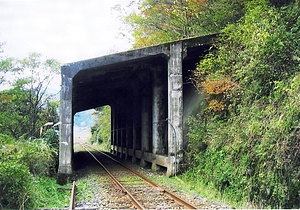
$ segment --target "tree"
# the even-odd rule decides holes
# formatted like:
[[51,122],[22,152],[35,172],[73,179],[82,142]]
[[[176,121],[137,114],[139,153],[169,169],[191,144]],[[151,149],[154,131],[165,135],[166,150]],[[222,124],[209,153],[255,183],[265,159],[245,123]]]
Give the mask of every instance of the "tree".
[[20,136],[29,137],[39,137],[39,131],[41,126],[49,121],[57,120],[57,113],[56,111],[57,105],[51,104],[51,100],[55,94],[50,95],[48,90],[50,83],[58,72],[59,63],[54,60],[42,60],[41,55],[37,54],[30,54],[29,57],[18,61],[13,67],[19,70],[9,82],[11,89],[0,91],[0,108],[1,112],[0,117],[0,132],[19,138]]
[[[297,8],[291,6],[283,12],[271,6],[269,2],[257,0],[251,2],[247,5],[248,11],[245,17],[237,24],[233,24],[229,25],[223,30],[218,42],[213,46],[218,50],[209,54],[206,59],[202,60],[194,73],[194,77],[195,85],[204,92],[211,95],[211,99],[215,100],[215,94],[211,94],[208,90],[208,86],[214,90],[222,88],[219,83],[228,81],[225,89],[222,92],[222,98],[218,97],[218,102],[232,103],[236,105],[240,99],[234,96],[247,96],[250,104],[252,100],[264,97],[268,97],[274,86],[274,82],[286,79],[299,70],[297,57],[299,53],[299,46],[298,42],[299,36],[299,21],[299,12]],[[289,20],[285,19],[288,15]]]
[[127,23],[131,25],[133,29],[133,35],[135,39],[134,47],[141,47],[158,44],[162,43],[190,37],[210,34],[219,32],[226,24],[235,22],[241,17],[243,16],[244,12],[245,0],[238,1],[224,0],[177,0],[173,1],[167,0],[160,1],[152,0],[143,0],[139,12],[133,13],[127,16],[126,19]]

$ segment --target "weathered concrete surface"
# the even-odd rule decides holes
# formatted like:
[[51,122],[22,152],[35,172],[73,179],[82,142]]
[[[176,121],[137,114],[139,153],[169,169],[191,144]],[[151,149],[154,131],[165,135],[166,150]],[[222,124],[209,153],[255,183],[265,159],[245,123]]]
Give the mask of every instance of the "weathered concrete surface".
[[138,161],[142,166],[151,165],[152,169],[156,170],[160,167],[167,167],[167,176],[172,176],[178,172],[183,159],[183,151],[186,143],[184,137],[184,121],[198,106],[199,98],[189,79],[191,70],[195,69],[195,65],[208,51],[215,36],[199,37],[115,54],[68,64],[61,67],[62,82],[61,93],[61,133],[60,140],[59,173],[63,176],[72,174],[73,136],[73,116],[77,112],[106,105],[111,105],[111,152],[123,158],[131,159],[133,163]]

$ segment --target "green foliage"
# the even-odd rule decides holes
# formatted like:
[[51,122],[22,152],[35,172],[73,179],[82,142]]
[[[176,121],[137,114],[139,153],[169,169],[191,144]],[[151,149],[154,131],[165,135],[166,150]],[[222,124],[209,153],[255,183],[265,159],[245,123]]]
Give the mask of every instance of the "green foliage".
[[[32,54],[27,58],[20,60],[5,57],[0,54],[0,83],[1,87],[0,96],[0,208],[9,209],[29,209],[46,206],[43,196],[49,196],[63,194],[59,193],[50,192],[43,194],[39,194],[41,189],[46,188],[43,176],[48,176],[55,172],[58,149],[58,137],[53,127],[50,130],[43,126],[48,122],[58,122],[57,110],[59,103],[51,101],[52,97],[47,91],[49,85],[53,77],[58,73],[59,65],[55,60],[43,60],[39,54]],[[47,131],[42,133],[42,128]],[[48,197],[48,199],[55,200],[51,197]],[[43,139],[38,139],[38,137],[43,137]]]
[[57,153],[54,149],[50,149],[50,146],[46,144],[43,140],[39,139],[32,141],[16,141],[11,139],[11,138],[4,135],[1,135],[2,138],[8,138],[8,140],[3,140],[7,142],[4,143],[0,149],[0,154],[1,156],[0,161],[3,162],[10,161],[14,161],[15,163],[19,163],[27,166],[30,172],[35,175],[45,175],[49,174],[49,168],[54,166],[54,159],[53,154]]
[[110,106],[105,106],[100,108],[99,108],[95,114],[97,117],[97,118],[94,124],[91,128],[92,135],[91,140],[90,138],[91,143],[96,143],[101,144],[103,145],[105,150],[109,151],[110,147],[111,131],[111,121],[110,119],[111,115],[111,111]]
[[17,68],[20,74],[21,71],[22,75],[15,74],[14,76],[9,77],[9,75],[3,78],[7,79],[8,78],[13,78],[10,82],[11,86],[7,89],[0,91],[0,132],[12,136],[17,139],[22,136],[25,138],[38,138],[40,129],[46,122],[57,122],[58,118],[57,111],[58,103],[50,101],[52,96],[47,94],[47,89],[53,77],[57,73],[58,63],[52,60],[42,60],[40,56],[41,55],[33,54],[27,58],[16,62],[11,68]]
[[48,128],[44,135],[43,138],[47,145],[49,145],[49,147],[55,149],[57,152],[59,149],[59,136],[57,132],[58,131],[53,128],[49,129]]
[[2,49],[3,43],[0,43],[0,85],[2,85],[6,83],[7,82],[6,75],[11,72],[17,72],[19,69],[15,67],[16,59],[10,58],[8,58],[3,55],[3,51]]
[[16,140],[6,135],[0,134],[0,194],[1,208],[32,208],[35,204],[34,196],[36,192],[34,187],[34,180],[39,176],[49,175],[51,168],[55,168],[55,163],[54,156],[57,152],[49,147],[43,140],[27,141]]
[[[34,208],[51,208],[55,207],[57,208],[68,207],[70,200],[70,191],[68,190],[58,190],[62,187],[60,185],[56,183],[56,179],[48,177],[35,177],[32,183],[31,184],[32,189],[35,189],[32,193],[32,200],[34,200]],[[67,184],[67,185],[63,187],[71,187],[71,184]]]
[[26,146],[25,149],[18,151],[23,154],[22,155],[20,161],[20,162],[25,163],[28,167],[31,173],[35,175],[49,175],[50,171],[49,169],[51,168],[55,168],[55,164],[54,155],[56,152],[55,150],[51,150],[49,145],[48,145],[42,140],[38,139],[31,142],[26,142]]
[[140,6],[139,12],[133,13],[126,17],[126,22],[132,26],[133,30],[133,35],[135,39],[134,47],[141,47],[159,44],[184,38],[209,34],[218,32],[225,27],[226,24],[236,22],[244,13],[244,6],[246,1],[242,0],[241,1],[221,0],[217,1],[195,0],[190,0],[180,1],[176,0],[171,2],[166,0],[162,1],[144,0]]
[[[241,204],[248,202],[260,208],[299,208],[300,192],[299,174],[300,158],[299,154],[300,144],[300,102],[299,98],[300,94],[299,33],[299,5],[294,3],[272,6],[274,2],[254,0],[246,5],[247,10],[245,16],[236,24],[231,24],[226,27],[215,46],[216,50],[208,55],[199,64],[193,78],[195,85],[207,95],[207,108],[202,113],[190,120],[189,143],[188,159],[192,162],[188,175],[193,179],[212,186],[224,195],[222,196]],[[218,106],[221,102],[225,105],[217,111],[211,111]]]
[[276,108],[271,104],[265,105],[261,105],[261,103],[254,104],[250,107],[240,107],[240,115],[230,118],[227,122],[211,119],[206,122],[198,119],[197,124],[191,123],[191,130],[189,135],[191,152],[189,154],[194,166],[189,173],[193,173],[195,178],[200,181],[214,184],[215,188],[223,192],[226,197],[237,202],[241,200],[252,202],[259,207],[286,208],[296,208],[300,204],[296,202],[299,200],[299,169],[300,159],[296,152],[300,149],[299,138],[300,113],[299,106],[299,94],[297,93],[289,96],[285,103]]
[[27,203],[30,195],[30,185],[32,177],[27,167],[21,164],[16,163],[12,161],[7,161],[5,162],[1,162],[0,167],[0,207],[8,209],[24,208],[25,203]]

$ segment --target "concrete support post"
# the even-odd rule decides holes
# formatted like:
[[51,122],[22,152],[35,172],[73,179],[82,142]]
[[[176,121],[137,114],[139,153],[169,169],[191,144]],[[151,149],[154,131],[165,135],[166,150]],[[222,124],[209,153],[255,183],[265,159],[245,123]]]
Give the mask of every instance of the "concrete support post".
[[167,171],[167,176],[172,176],[176,174],[178,170],[178,163],[182,160],[183,138],[183,89],[182,66],[183,55],[182,50],[182,42],[176,42],[170,44],[170,55],[168,63],[168,149],[169,165]]
[[60,117],[61,124],[60,131],[59,158],[58,179],[58,183],[63,184],[67,182],[67,178],[72,174],[73,166],[72,160],[73,154],[73,123],[72,100],[72,78],[66,76],[66,75],[62,74],[62,79],[60,108],[61,112]]
[[146,163],[144,159],[143,158],[143,153],[145,152],[149,152],[150,148],[150,131],[151,123],[150,118],[151,110],[149,93],[149,89],[148,84],[144,89],[143,93],[141,111],[141,144],[142,158],[140,162],[140,165],[143,167],[147,166],[146,165]]
[[120,151],[119,157],[122,158],[124,157],[124,148],[126,148],[126,114],[127,110],[126,103],[124,100],[121,107],[120,105],[120,141],[119,145],[121,150]]
[[119,147],[120,145],[121,147],[121,117],[119,107],[118,105],[117,112],[117,121],[116,119],[117,123],[117,132],[116,147],[117,145],[116,150],[116,155],[120,154],[119,153],[118,149]]
[[117,131],[118,127],[118,120],[117,115],[118,117],[117,110],[116,106],[114,106],[113,111],[113,135],[114,135],[113,137],[112,154],[117,154],[117,153],[116,149],[118,140],[117,141],[118,137],[118,129]]
[[[165,117],[166,118],[164,99],[164,95],[163,72],[161,67],[156,68],[158,69],[153,69],[153,90],[152,115],[152,121],[153,119],[152,128],[152,144],[153,146],[152,151],[153,155],[162,154],[160,155],[164,154],[166,149],[164,148],[163,143],[166,121]],[[156,160],[154,159],[152,163],[152,167],[151,167],[153,171],[157,171],[160,167],[156,164]]]
[[138,81],[134,83],[133,94],[133,101],[132,99],[133,107],[133,113],[132,134],[132,147],[133,151],[132,158],[132,163],[136,163],[137,159],[136,160],[136,155],[135,153],[138,148],[139,135],[140,123],[140,119],[139,115],[140,109],[139,87],[139,83]]
[[128,159],[129,157],[129,150],[131,147],[130,143],[132,140],[132,109],[131,104],[129,99],[126,104],[126,138],[125,136],[126,140],[125,145],[126,148],[125,159]]
[[112,104],[111,106],[111,145],[110,149],[111,147],[110,152],[112,153],[114,152],[115,138],[115,108]]
[[122,158],[123,154],[122,155],[123,149],[124,132],[123,119],[123,114],[120,110],[119,117],[119,134],[120,134],[118,142],[119,142],[119,147],[121,150],[119,152],[119,157]]
[[118,106],[115,106],[114,118],[115,124],[114,130],[115,134],[114,139],[114,150],[113,154],[117,155],[118,154],[119,138],[120,134],[119,133],[119,117]]

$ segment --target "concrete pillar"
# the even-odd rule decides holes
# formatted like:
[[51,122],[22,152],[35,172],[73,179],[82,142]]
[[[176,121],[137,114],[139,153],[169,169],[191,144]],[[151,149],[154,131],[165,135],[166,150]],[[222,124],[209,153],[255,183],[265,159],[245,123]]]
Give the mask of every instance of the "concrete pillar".
[[123,134],[122,119],[122,112],[121,114],[120,109],[117,110],[119,110],[118,115],[118,153],[117,153],[121,159],[122,156],[122,152],[119,152],[119,146],[122,150],[123,143],[122,140]]
[[133,150],[132,163],[136,163],[136,157],[135,152],[138,148],[140,150],[138,141],[140,141],[140,121],[140,107],[139,88],[139,82],[137,81],[135,81],[133,87],[133,95],[132,99],[133,107],[133,114],[132,119],[133,117],[132,128],[132,148]]
[[120,129],[119,131],[120,123],[119,110],[117,105],[115,105],[114,112],[114,132],[115,136],[114,137],[114,150],[113,154],[118,155],[118,150],[120,134]]
[[111,147],[110,151],[112,154],[114,150],[115,140],[115,108],[112,104],[111,106]]
[[121,158],[123,158],[123,148],[125,147],[126,143],[126,122],[125,113],[127,108],[125,103],[124,102],[122,107],[120,107],[120,133],[119,142],[119,146],[121,149],[119,156]]
[[131,149],[132,133],[132,105],[131,100],[128,100],[126,104],[126,138],[126,143],[125,141],[126,150],[125,159],[128,159],[129,157],[128,152],[129,154],[129,149]]
[[[166,119],[165,106],[164,99],[165,95],[164,94],[165,92],[163,75],[163,71],[162,67],[158,67],[155,69],[153,69],[153,94],[152,99],[153,97],[152,104],[152,122],[153,120],[152,127],[152,146],[153,144],[152,152],[154,155],[158,154],[163,155],[161,154],[165,154],[166,148],[165,149],[163,143],[165,136]],[[159,169],[159,167],[156,163],[156,162],[155,158],[152,163],[152,167],[151,168],[155,171]]]
[[[149,84],[147,81],[147,83],[143,89],[142,97],[141,114],[141,146],[142,156],[144,152],[149,152],[150,148],[150,134],[151,122],[150,118],[151,112],[151,105]],[[142,157],[140,164],[143,167],[147,166],[146,165],[146,163]]]
[[170,44],[170,55],[168,63],[168,148],[169,166],[167,170],[167,176],[172,176],[176,174],[178,170],[178,163],[182,160],[183,138],[183,89],[182,66],[183,55],[182,48],[182,42],[176,42]]
[[62,82],[60,98],[60,122],[61,120],[60,132],[59,156],[58,183],[63,184],[67,182],[67,178],[72,174],[73,168],[72,158],[73,156],[73,123],[72,100],[72,78],[62,74]]
[[121,116],[119,108],[119,105],[117,108],[117,132],[116,147],[117,145],[116,150],[116,155],[118,155],[119,154],[118,149],[121,145]]

